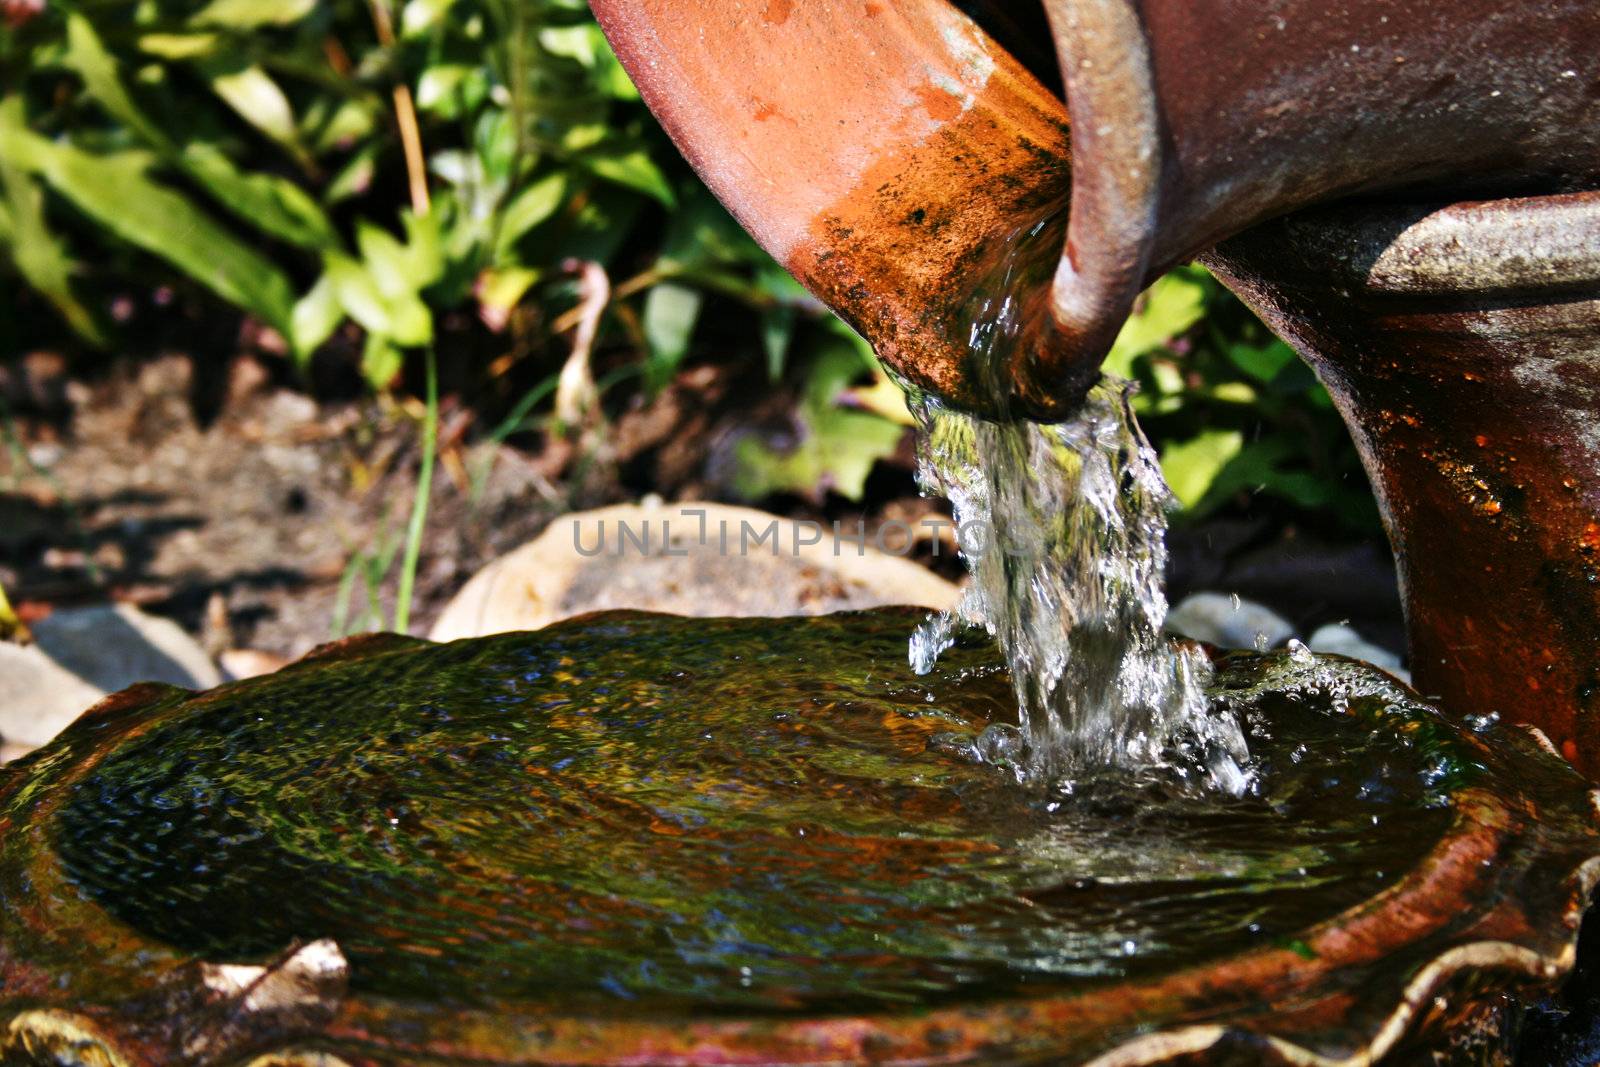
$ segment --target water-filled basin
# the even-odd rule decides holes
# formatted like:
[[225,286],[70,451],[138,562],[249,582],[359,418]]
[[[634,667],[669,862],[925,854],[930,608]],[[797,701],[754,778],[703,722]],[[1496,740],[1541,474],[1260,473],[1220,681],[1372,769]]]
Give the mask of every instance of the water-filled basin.
[[1597,840],[1585,785],[1520,729],[1454,726],[1382,672],[1332,658],[1238,655],[1219,660],[1212,701],[1246,724],[1256,785],[1238,798],[1186,781],[1180,770],[1090,775],[1051,787],[1018,783],[991,728],[1015,720],[1013,689],[987,642],[964,642],[922,678],[906,666],[906,637],[920,613],[889,610],[805,619],[693,619],[620,612],[446,646],[387,636],[340,644],[278,674],[201,693],[146,685],[109,700],[0,783],[0,992],[14,1049],[104,1048],[127,1063],[242,1063],[270,1049],[359,1063],[806,1063],[860,1060],[1157,1062],[1222,1041],[1332,1059],[1395,1043],[1466,968],[1476,996],[1565,971]]

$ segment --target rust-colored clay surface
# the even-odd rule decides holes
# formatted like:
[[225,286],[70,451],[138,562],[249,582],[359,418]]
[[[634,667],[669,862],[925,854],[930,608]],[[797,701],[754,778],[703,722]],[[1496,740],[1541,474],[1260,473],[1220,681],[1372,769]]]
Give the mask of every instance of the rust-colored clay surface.
[[1317,368],[1353,430],[1383,510],[1402,575],[1416,684],[1458,713],[1492,712],[1541,727],[1561,751],[1591,777],[1600,776],[1600,306],[1600,193],[1433,207],[1353,208],[1294,216],[1224,243],[1210,261],[1251,304]]
[[[1144,285],[1162,270],[1259,221],[1348,194],[1419,188],[1454,197],[1585,188],[1600,180],[1600,7],[1587,0],[1453,0],[1445,5],[1298,0],[1266,6],[1247,0],[1044,0],[1064,76],[1068,108],[946,0],[811,4],[748,0],[595,0],[594,7],[626,67],[689,159],[753,234],[821,298],[859,328],[903,375],[961,405],[1053,416],[1075,404]],[[1017,233],[1071,200],[1060,269],[1020,294],[1025,329],[999,385],[974,382],[965,351],[972,293],[996,285],[994,265]],[[977,3],[963,5],[1010,36],[1033,8]]]
[[685,3],[680,0],[597,0],[592,7],[652,109],[711,188],[761,243],[806,285],[871,340],[882,357],[918,384],[950,397],[977,402],[966,390],[967,328],[961,316],[1010,234],[1061,208],[1067,192],[1068,137],[1063,106],[1016,61],[945,0],[860,3],[774,3],[770,0]]

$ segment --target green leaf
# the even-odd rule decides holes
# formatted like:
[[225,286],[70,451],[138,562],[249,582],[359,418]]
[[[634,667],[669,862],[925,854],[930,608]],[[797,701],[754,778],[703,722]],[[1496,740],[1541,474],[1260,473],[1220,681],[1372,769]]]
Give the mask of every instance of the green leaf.
[[642,325],[651,353],[648,375],[653,386],[659,387],[669,381],[688,352],[690,341],[703,304],[703,296],[694,289],[672,283],[661,283],[650,289],[643,308]]
[[357,242],[365,268],[384,297],[392,303],[417,298],[418,293],[441,278],[444,266],[436,226],[410,218],[408,223],[412,236],[420,238],[414,242],[403,244],[387,231],[363,220],[357,225]]
[[1160,459],[1164,476],[1175,497],[1186,508],[1193,508],[1205,498],[1224,466],[1240,452],[1244,442],[1243,434],[1235,430],[1204,430],[1195,437],[1187,440],[1169,443],[1162,449]]
[[624,149],[597,150],[580,155],[577,161],[587,170],[599,177],[654,198],[667,207],[674,207],[676,202],[675,194],[660,169],[642,147]]
[[1287,367],[1296,363],[1297,356],[1293,349],[1281,340],[1273,338],[1262,344],[1235,343],[1226,345],[1226,353],[1230,361],[1247,375],[1263,383],[1270,383]]
[[79,73],[91,95],[109,112],[202,185],[224,208],[269,234],[303,247],[319,249],[338,243],[336,234],[320,208],[302,189],[283,178],[262,174],[244,174],[216,147],[196,140],[179,149],[134,103],[118,75],[117,65],[90,24],[76,13],[68,19],[69,64]]
[[595,66],[604,48],[603,37],[595,24],[582,23],[569,26],[545,28],[539,32],[539,42],[550,54],[575,60],[587,69]]
[[191,24],[204,27],[214,27],[235,30],[249,30],[272,26],[284,26],[300,21],[316,7],[316,0],[213,0],[190,19]]
[[897,451],[905,428],[877,415],[841,408],[838,400],[846,388],[862,373],[863,365],[855,347],[841,340],[831,340],[813,360],[799,417],[805,433],[792,450],[777,451],[755,436],[743,438],[735,447],[734,491],[747,500],[757,500],[778,492],[794,492],[817,500],[829,489],[855,501],[861,499],[873,464]]
[[371,334],[382,335],[403,346],[424,345],[432,341],[432,314],[415,291],[395,283],[403,280],[403,274],[397,273],[392,264],[384,269],[385,280],[380,283],[375,272],[369,272],[370,261],[358,262],[340,253],[332,253],[325,259],[327,272],[345,311]]
[[416,104],[419,109],[449,120],[472,114],[482,103],[489,90],[489,81],[486,71],[478,65],[438,63],[427,67],[417,81]]
[[510,258],[514,246],[526,233],[555,214],[566,200],[568,187],[567,175],[562,172],[555,172],[533,183],[517,194],[505,208],[501,216],[497,244],[496,259],[502,261]]
[[1133,360],[1154,350],[1164,347],[1189,330],[1204,317],[1208,288],[1203,275],[1189,269],[1179,269],[1161,277],[1142,296],[1135,312],[1123,326],[1103,367],[1107,373],[1126,378],[1134,378]]
[[339,298],[338,288],[328,274],[324,274],[311,289],[295,305],[292,312],[289,339],[296,361],[303,365],[332,334],[344,318],[345,314]]
[[762,317],[762,343],[766,361],[769,380],[777,382],[782,376],[788,354],[796,329],[797,315],[793,306],[778,305],[767,310]]
[[512,312],[521,301],[527,291],[542,276],[539,271],[524,266],[486,269],[477,280],[475,291],[479,304],[480,317],[491,330],[499,331],[505,327]]
[[257,65],[238,67],[220,63],[203,63],[199,68],[215,93],[244,120],[280,145],[302,164],[309,164],[310,156],[302,142],[289,100],[273,78]]
[[364,194],[370,186],[376,173],[376,162],[381,149],[377,143],[370,143],[363,146],[335,176],[324,191],[324,202],[330,205]]
[[147,54],[168,60],[188,60],[202,58],[215,53],[224,41],[223,37],[214,33],[149,33],[138,37],[138,48]]
[[88,92],[110,115],[129,127],[148,144],[163,151],[172,151],[173,143],[159,127],[147,118],[128,93],[121,78],[116,61],[106,49],[89,21],[82,15],[73,12],[67,19],[68,48],[64,58],[67,65],[80,75]]
[[[74,331],[94,345],[104,345],[106,340],[92,314],[78,301],[71,288],[72,264],[62,243],[48,228],[44,216],[42,191],[32,179],[9,161],[5,153],[0,152],[0,189],[5,193],[4,206],[8,232],[0,235],[22,277],[50,301]],[[21,98],[16,98],[15,109],[8,104],[8,110],[20,110]]]
[[330,253],[325,259],[325,279],[334,289],[340,306],[370,334],[389,335],[393,330],[393,316],[388,302],[373,279],[359,262],[341,253]]
[[67,143],[46,140],[10,121],[0,122],[0,153],[41,177],[56,192],[116,236],[163,259],[231,303],[254,314],[279,331],[287,333],[294,296],[289,280],[277,267],[208,216],[189,200],[149,177],[152,158],[145,152],[128,151],[95,155]]
[[373,389],[381,391],[388,388],[403,368],[404,355],[389,338],[369,333],[364,346],[361,366],[363,375]]
[[409,0],[403,7],[401,18],[401,36],[408,39],[423,38],[434,32],[443,25],[456,0]]
[[264,232],[297,246],[319,251],[339,247],[339,237],[321,207],[298,185],[278,176],[259,173],[240,173],[226,156],[212,145],[196,142],[185,147],[179,160],[183,168],[222,205],[242,220],[249,222]]

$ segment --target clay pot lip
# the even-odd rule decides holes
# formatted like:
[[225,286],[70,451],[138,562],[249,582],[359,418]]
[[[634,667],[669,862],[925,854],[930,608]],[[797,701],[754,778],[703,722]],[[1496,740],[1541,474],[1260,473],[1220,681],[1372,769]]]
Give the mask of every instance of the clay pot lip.
[[1600,298],[1600,190],[1461,202],[1352,202],[1297,213],[1253,228],[1218,245],[1212,254],[1224,263],[1233,258],[1252,263],[1273,262],[1274,284],[1340,285],[1363,295],[1417,297],[1549,297],[1562,294]]

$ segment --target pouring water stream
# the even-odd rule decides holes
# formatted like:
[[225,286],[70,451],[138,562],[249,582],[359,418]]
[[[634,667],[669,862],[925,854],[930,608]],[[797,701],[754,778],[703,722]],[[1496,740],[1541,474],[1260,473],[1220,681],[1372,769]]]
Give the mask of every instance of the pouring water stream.
[[[1163,767],[1237,795],[1250,784],[1244,731],[1230,713],[1209,707],[1204,690],[1211,669],[1203,653],[1164,636],[1167,513],[1172,501],[1155,456],[1129,408],[1132,385],[1107,377],[1095,386],[1071,420],[1049,425],[1022,419],[993,421],[946,407],[933,397],[911,392],[908,403],[920,426],[919,478],[924,490],[949,499],[972,580],[956,609],[929,618],[910,639],[910,661],[916,671],[927,674],[962,626],[981,627],[995,638],[1010,668],[1020,712],[1020,734],[998,726],[979,740],[977,756],[1002,757],[1025,779],[1063,785],[1077,773],[1101,767]],[[993,288],[974,303],[969,337],[975,366],[1002,411],[1005,396],[999,373],[1023,326],[1015,294],[1028,291],[1057,248],[1048,222],[1022,232],[997,265]]]

